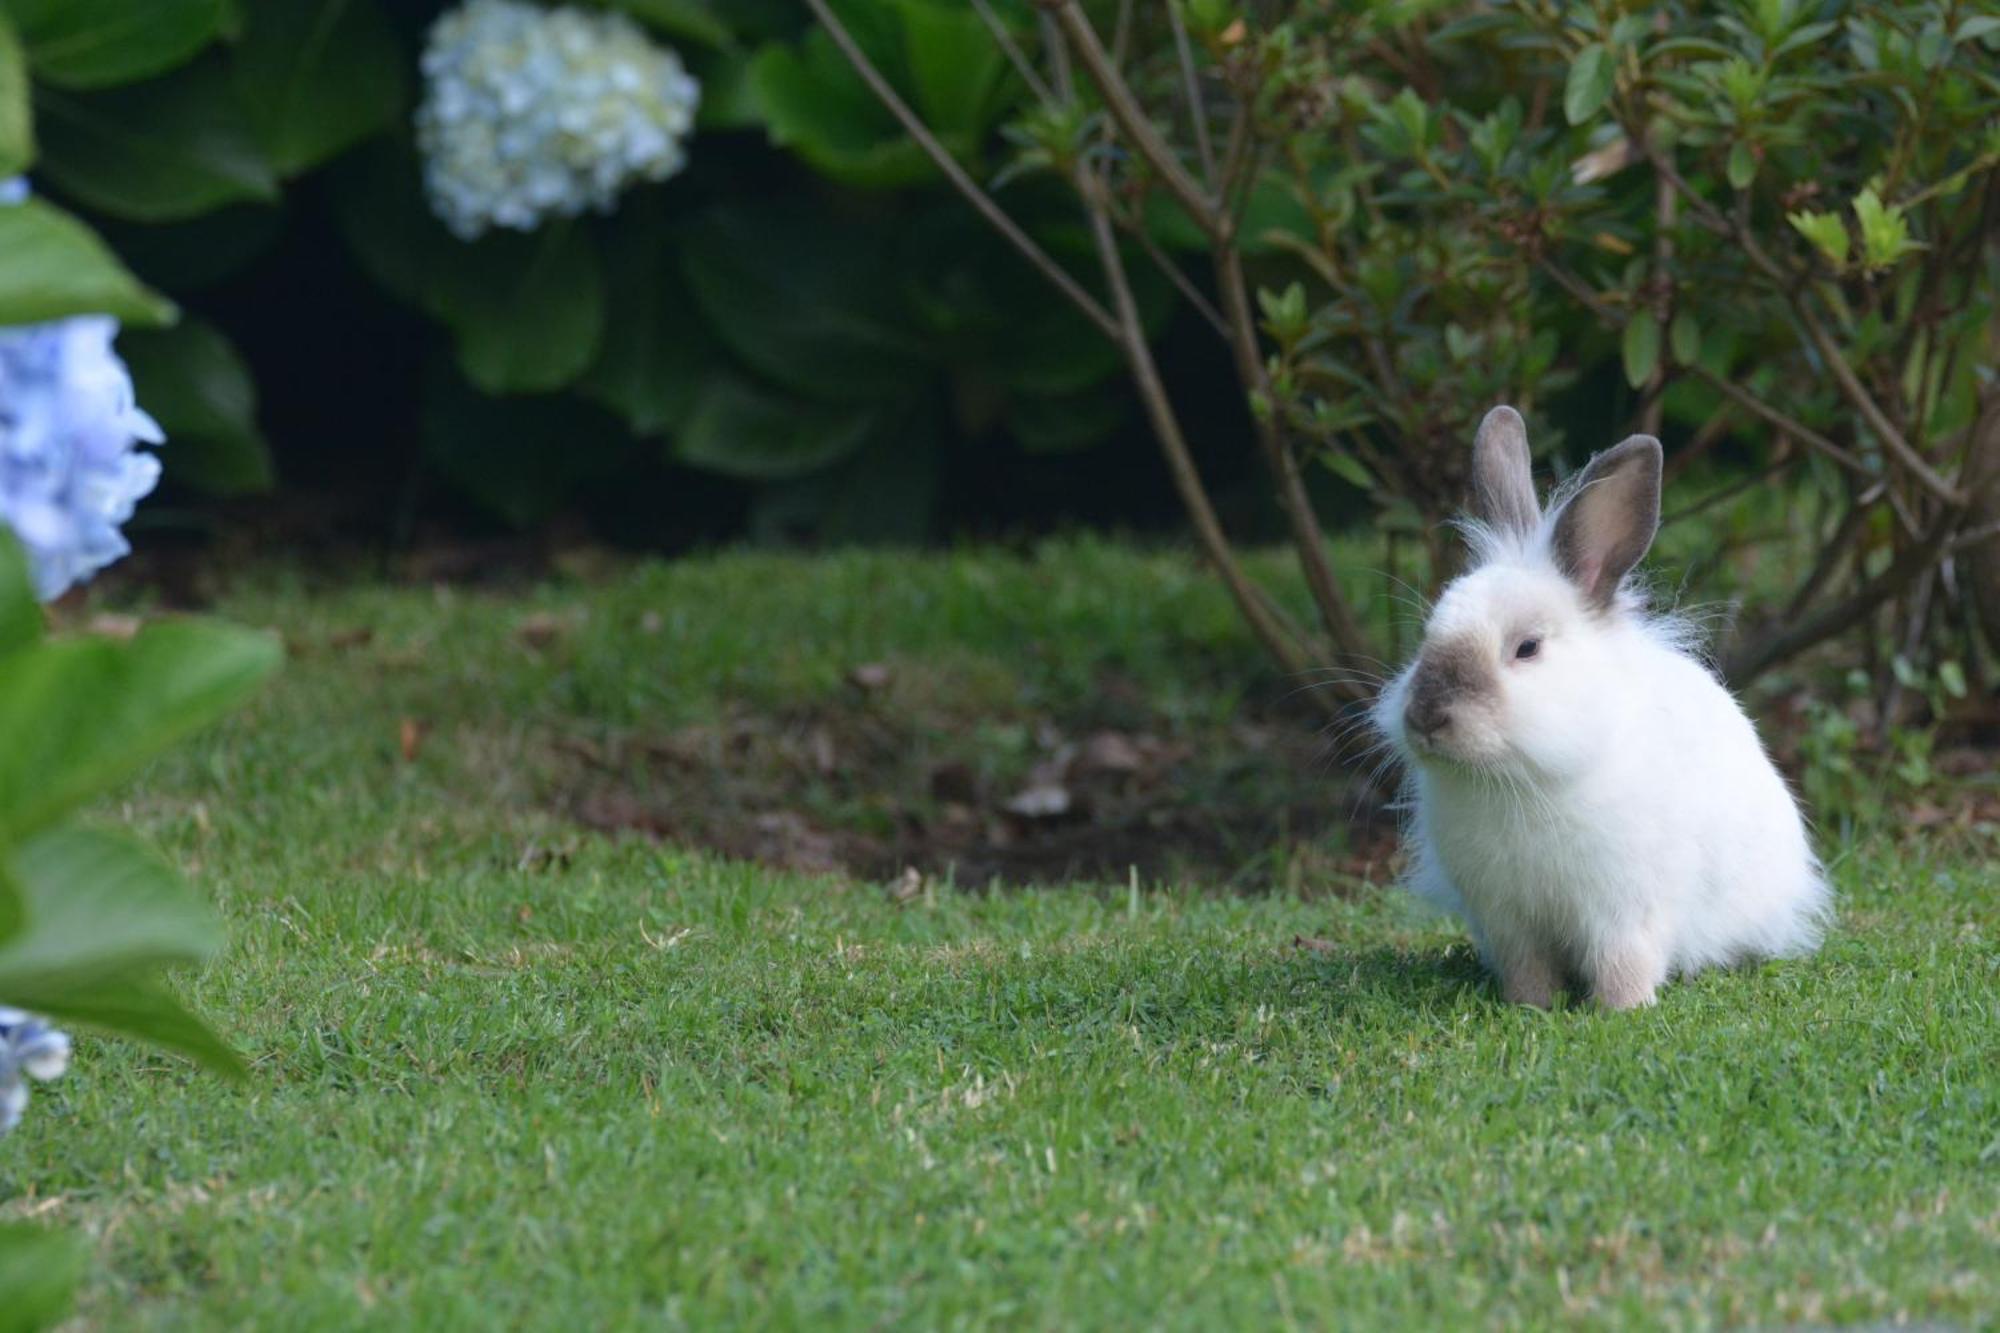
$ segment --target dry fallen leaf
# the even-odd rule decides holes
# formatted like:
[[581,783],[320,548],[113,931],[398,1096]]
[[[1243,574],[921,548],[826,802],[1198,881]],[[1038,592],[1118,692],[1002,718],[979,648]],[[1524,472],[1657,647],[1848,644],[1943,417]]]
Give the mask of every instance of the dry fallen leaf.
[[1067,788],[1058,783],[1043,783],[1028,786],[1007,801],[1004,807],[1008,812],[1028,819],[1043,819],[1056,818],[1068,813],[1072,805],[1071,795]]
[[92,616],[86,627],[86,632],[97,636],[121,640],[128,640],[134,637],[143,626],[142,618],[133,615],[107,612],[101,612]]
[[1132,739],[1121,733],[1109,730],[1097,732],[1087,739],[1078,754],[1075,764],[1078,773],[1131,774],[1139,772],[1145,764],[1145,757]]
[[855,667],[849,672],[848,679],[851,684],[867,693],[881,690],[889,684],[891,676],[889,667],[882,663],[866,663]]
[[531,614],[523,618],[516,626],[516,637],[527,646],[538,649],[547,647],[563,635],[568,628],[562,619],[553,614],[544,612]]

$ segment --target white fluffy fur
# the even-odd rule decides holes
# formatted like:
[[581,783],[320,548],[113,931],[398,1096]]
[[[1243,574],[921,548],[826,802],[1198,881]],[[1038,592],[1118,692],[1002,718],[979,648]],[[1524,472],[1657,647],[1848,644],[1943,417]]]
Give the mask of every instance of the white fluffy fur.
[[[1405,728],[1416,663],[1394,679],[1375,706],[1375,722],[1404,760],[1409,777],[1411,888],[1466,920],[1508,998],[1542,1005],[1570,978],[1612,1008],[1647,1003],[1666,978],[1744,959],[1796,955],[1816,947],[1828,909],[1828,892],[1796,804],[1737,702],[1694,656],[1682,622],[1647,615],[1628,588],[1608,611],[1594,611],[1557,566],[1550,541],[1560,496],[1531,535],[1468,526],[1478,565],[1446,588],[1425,626],[1425,645],[1486,644],[1498,689],[1454,711],[1447,741],[1420,746]],[[1522,636],[1541,638],[1533,660],[1513,659]]]

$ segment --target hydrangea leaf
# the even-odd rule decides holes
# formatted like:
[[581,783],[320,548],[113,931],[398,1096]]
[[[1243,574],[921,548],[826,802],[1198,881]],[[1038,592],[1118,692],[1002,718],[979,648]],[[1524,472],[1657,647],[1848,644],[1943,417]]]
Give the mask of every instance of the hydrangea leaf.
[[[866,188],[889,188],[936,179],[936,168],[875,97],[825,31],[815,26],[798,43],[772,43],[759,50],[749,66],[748,81],[773,143],[790,148],[822,174],[843,183]],[[1007,102],[1004,57],[981,22],[968,8],[919,0],[898,0],[894,3],[835,3],[843,22],[883,76],[902,94],[952,155],[969,163]]]
[[153,1046],[177,1052],[216,1073],[238,1079],[248,1072],[240,1054],[186,1007],[158,978],[143,975],[121,980],[103,980],[70,992],[60,1000],[35,1002],[43,1013],[143,1041]]
[[343,230],[365,269],[391,293],[444,321],[456,332],[459,365],[469,379],[488,393],[540,393],[571,384],[593,364],[604,336],[606,296],[602,267],[586,230],[572,222],[556,219],[532,235],[499,230],[470,243],[453,237],[427,209],[418,188],[416,161],[405,149],[386,143],[366,149],[335,169],[340,185],[336,204]]
[[[941,206],[925,213],[890,239],[905,302],[918,318],[927,346],[956,367],[973,366],[982,378],[990,375],[1011,390],[1059,396],[1074,393],[1122,374],[1126,364],[1117,346],[1067,302],[1048,299],[1047,288],[1013,249],[966,210]],[[1083,272],[1091,259],[1077,250],[1078,237],[1066,227],[1075,215],[1055,207],[1039,208],[1025,203],[1017,207],[1017,218],[1059,258]],[[1152,264],[1133,265],[1128,276],[1144,327],[1152,336],[1164,328],[1179,299],[1170,281]]]
[[[797,49],[778,42],[759,51],[749,66],[748,79],[772,143],[791,149],[819,172],[840,183],[864,188],[885,189],[929,181],[937,171],[922,149],[907,137],[858,79],[826,34],[814,29]],[[956,156],[965,157],[968,145],[949,133],[939,139]]]
[[77,1238],[45,1227],[23,1223],[0,1224],[0,1291],[5,1293],[5,1306],[0,1311],[0,1326],[8,1333],[31,1333],[53,1327],[69,1315],[75,1287],[81,1276],[87,1249]]
[[875,404],[854,406],[805,403],[726,373],[711,378],[677,438],[673,456],[679,462],[723,475],[758,481],[790,480],[816,473],[856,453],[879,426],[887,407]]
[[1131,419],[1131,398],[1120,386],[1099,384],[1076,393],[1060,395],[1018,394],[1011,399],[1007,421],[1014,437],[1027,454],[1047,456],[1077,451],[1097,444]]
[[898,7],[903,27],[905,48],[917,109],[934,130],[962,136],[973,143],[1000,110],[1006,57],[980,18],[968,6],[941,6],[925,0],[903,0]]
[[460,248],[438,293],[444,315],[457,332],[459,363],[474,384],[492,394],[550,391],[571,383],[591,365],[600,347],[605,317],[604,279],[594,250],[584,230],[573,224],[552,221],[531,237],[499,232]]
[[935,349],[916,336],[897,298],[900,271],[892,251],[894,238],[881,228],[837,223],[821,214],[773,205],[718,210],[691,228],[681,250],[682,268],[701,308],[732,353],[777,385],[818,399],[864,403],[905,391],[913,375],[932,362]]
[[222,936],[208,908],[163,861],[125,834],[106,829],[64,826],[38,834],[16,849],[7,872],[24,906],[25,929],[0,950],[0,1003],[51,1016],[70,1017],[65,1006],[71,993],[171,965],[200,962],[219,946]]
[[256,388],[248,369],[230,341],[209,323],[189,320],[170,330],[126,334],[119,345],[132,375],[137,398],[165,432],[173,447],[161,456],[172,481],[212,495],[233,496],[269,490],[274,480],[269,448],[256,423]]
[[108,215],[136,222],[166,222],[195,217],[232,202],[277,200],[278,182],[254,135],[224,66],[205,60],[167,78],[86,96],[46,95],[43,99],[41,171],[76,199]]
[[310,168],[402,118],[408,94],[404,56],[395,33],[375,0],[259,0],[248,9],[246,25],[232,62],[235,83],[269,163],[280,175],[291,176]]
[[144,287],[89,228],[69,215],[41,201],[33,199],[0,209],[0,326],[33,324],[80,314],[108,314],[129,325],[159,325],[173,320],[173,304]]
[[115,86],[154,76],[183,64],[214,39],[226,34],[230,8],[226,0],[0,0],[0,6],[18,26],[37,78],[56,87],[81,90]]
[[180,1051],[222,1072],[241,1072],[241,1063],[231,1050],[156,983],[161,968],[201,961],[219,948],[222,934],[209,908],[163,860],[127,835],[108,830],[63,826],[29,839],[14,854],[9,874],[22,906],[22,928],[0,947],[0,1002],[54,1018],[91,1024]]
[[608,287],[606,327],[601,354],[579,386],[582,394],[619,412],[639,435],[652,435],[673,430],[685,419],[720,354],[675,259],[672,233],[662,231],[657,209],[627,209],[607,232],[604,262],[619,279]]
[[21,544],[10,534],[0,527],[0,661],[31,647],[42,640],[44,622],[43,611],[34,593],[29,562]]
[[236,708],[279,664],[283,651],[274,636],[231,626],[188,620],[153,623],[128,641],[93,638],[58,639],[11,657],[0,675],[0,734],[9,738],[0,751],[0,843],[30,836],[85,800],[99,794],[193,732]]
[[624,11],[664,36],[717,48],[728,46],[733,39],[730,28],[706,0],[606,0],[611,7]]
[[21,173],[35,156],[28,75],[24,51],[11,24],[0,13],[0,181]]
[[805,534],[824,542],[919,542],[931,535],[942,458],[941,411],[933,401],[886,414],[852,457],[828,469],[796,480],[760,488],[750,510],[750,529],[757,541],[795,541]]
[[362,268],[395,298],[441,317],[443,305],[434,291],[462,244],[454,242],[425,206],[419,187],[419,165],[408,145],[384,139],[366,146],[330,167],[337,221]]
[[200,291],[236,276],[269,254],[288,232],[289,220],[283,210],[250,203],[226,207],[180,223],[142,224],[102,218],[93,224],[104,241],[138,274],[168,293]]
[[642,448],[610,413],[568,394],[497,398],[473,390],[442,357],[427,378],[419,428],[425,461],[472,499],[516,528],[527,528],[546,520],[571,500],[579,487],[610,478],[631,478]]

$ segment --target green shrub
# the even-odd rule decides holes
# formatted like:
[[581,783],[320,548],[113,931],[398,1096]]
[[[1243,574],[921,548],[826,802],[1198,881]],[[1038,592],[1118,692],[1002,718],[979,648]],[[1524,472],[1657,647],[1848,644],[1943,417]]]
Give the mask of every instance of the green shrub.
[[[1905,656],[1964,657],[1978,588],[2000,579],[2000,386],[1994,380],[2000,184],[2000,20],[1954,0],[1915,5],[1779,0],[1720,6],[1362,4],[1258,6],[1191,0],[1161,10],[1057,0],[1034,11],[978,5],[1038,102],[1013,124],[1018,169],[1064,181],[1097,225],[1205,257],[1221,300],[1213,319],[1236,366],[1324,622],[1317,637],[1284,624],[1239,574],[1195,484],[1184,491],[1210,552],[1278,661],[1368,666],[1376,651],[1333,574],[1297,469],[1321,463],[1373,499],[1379,524],[1431,542],[1431,569],[1448,568],[1435,534],[1461,501],[1473,423],[1496,400],[1523,406],[1559,471],[1630,430],[1667,434],[1675,467],[1727,441],[1767,479],[1783,473],[1811,509],[1804,539],[1767,554],[1794,569],[1783,604],[1750,617],[1723,657],[1727,674],[1743,681],[1827,639],[1856,629],[1890,635]],[[1170,463],[1185,464],[1172,402],[1130,329],[1123,335]],[[1969,584],[1946,577],[1954,554],[1988,552]],[[853,26],[823,0],[807,0],[837,38]],[[1103,252],[1105,288],[1115,296],[1124,257]],[[873,63],[863,41],[847,53],[865,76]]]

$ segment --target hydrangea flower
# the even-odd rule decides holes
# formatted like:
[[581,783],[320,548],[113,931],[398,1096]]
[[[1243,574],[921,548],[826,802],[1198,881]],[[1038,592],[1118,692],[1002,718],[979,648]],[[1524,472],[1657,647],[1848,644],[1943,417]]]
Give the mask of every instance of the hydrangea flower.
[[18,1124],[28,1102],[26,1080],[47,1081],[62,1075],[67,1069],[71,1053],[70,1037],[31,1015],[15,1009],[0,1007],[0,1134],[5,1134]]
[[[134,447],[137,442],[160,443],[164,438],[156,422],[136,406],[129,374],[112,346],[119,324],[108,316],[80,316],[42,324],[0,329],[0,522],[11,528],[27,553],[36,592],[46,602],[130,551],[120,530],[139,500],[154,489],[162,469],[157,458]],[[19,180],[0,184],[0,207],[18,201],[22,192]]]
[[665,181],[685,165],[683,141],[692,128],[700,90],[674,51],[653,44],[633,21],[620,14],[561,8],[547,10],[518,0],[471,0],[435,22],[421,63],[428,87],[415,120],[432,210],[457,236],[470,241],[492,227],[531,231],[546,218],[610,210],[619,192],[636,181]]

